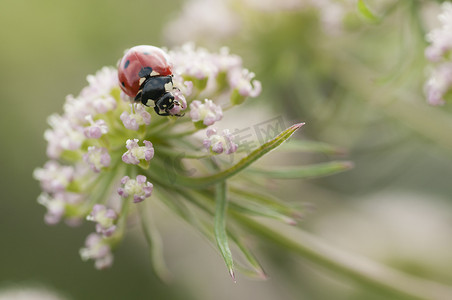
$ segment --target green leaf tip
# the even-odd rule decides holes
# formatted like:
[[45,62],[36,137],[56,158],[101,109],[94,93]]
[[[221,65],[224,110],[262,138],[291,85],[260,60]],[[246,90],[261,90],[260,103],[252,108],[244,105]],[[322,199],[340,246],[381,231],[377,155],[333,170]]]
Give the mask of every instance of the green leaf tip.
[[380,22],[380,18],[378,17],[373,13],[371,11],[367,6],[364,1],[365,0],[358,0],[357,5],[358,11],[364,18],[373,23],[377,23]]
[[305,125],[305,122],[300,122],[302,123],[298,123],[293,125],[284,131],[286,131],[293,130],[294,132],[304,125]]
[[329,155],[335,155],[344,156],[349,153],[346,149],[338,146],[334,146],[326,143],[309,140],[304,140],[294,139],[282,144],[280,150],[289,151],[299,152],[316,153],[323,153]]
[[237,284],[237,281],[235,277],[235,275],[233,269],[231,269],[230,268],[229,273],[235,284],[236,282]]

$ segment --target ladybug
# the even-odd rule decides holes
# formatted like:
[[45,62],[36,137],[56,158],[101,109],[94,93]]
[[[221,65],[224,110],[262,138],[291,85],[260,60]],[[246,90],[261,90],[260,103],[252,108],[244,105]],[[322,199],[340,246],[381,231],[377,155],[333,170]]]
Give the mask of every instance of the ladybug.
[[146,45],[140,45],[127,50],[118,65],[118,77],[120,86],[124,93],[133,98],[135,102],[140,102],[144,105],[149,106],[149,100],[153,101],[155,111],[158,115],[165,116],[173,115],[169,112],[176,105],[180,105],[171,92],[177,88],[173,87],[172,75],[172,65],[167,54],[161,49],[157,47]]

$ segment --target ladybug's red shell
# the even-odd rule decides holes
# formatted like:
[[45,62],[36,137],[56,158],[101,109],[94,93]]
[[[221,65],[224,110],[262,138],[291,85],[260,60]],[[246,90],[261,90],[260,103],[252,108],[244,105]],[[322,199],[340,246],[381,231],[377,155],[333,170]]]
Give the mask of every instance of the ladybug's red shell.
[[119,63],[118,68],[118,77],[120,84],[120,86],[124,93],[133,98],[137,95],[140,87],[140,78],[138,74],[142,68],[147,67],[152,68],[151,76],[165,76],[172,75],[172,66],[166,53],[161,49],[153,46],[143,45],[132,47],[127,51]]

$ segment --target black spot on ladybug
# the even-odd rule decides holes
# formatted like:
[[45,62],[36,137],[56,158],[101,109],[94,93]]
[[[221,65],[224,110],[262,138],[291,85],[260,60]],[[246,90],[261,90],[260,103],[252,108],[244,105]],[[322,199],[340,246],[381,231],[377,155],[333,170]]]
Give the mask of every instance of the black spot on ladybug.
[[123,82],[121,82],[122,86],[125,87],[125,83]]
[[138,74],[140,78],[147,77],[151,75],[152,73],[152,68],[150,67],[143,67],[139,72],[139,74]]
[[129,66],[130,62],[130,60],[127,60],[124,65],[124,69],[125,69]]

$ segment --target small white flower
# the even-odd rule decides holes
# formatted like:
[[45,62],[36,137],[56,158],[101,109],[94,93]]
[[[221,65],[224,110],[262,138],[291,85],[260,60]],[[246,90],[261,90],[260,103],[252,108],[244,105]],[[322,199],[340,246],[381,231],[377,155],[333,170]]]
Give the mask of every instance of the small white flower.
[[208,138],[204,140],[203,144],[206,149],[208,149],[217,154],[225,153],[226,154],[231,154],[237,151],[238,145],[233,142],[233,137],[228,129],[223,130],[222,135],[217,134],[216,129],[208,128],[206,132],[207,137]]
[[102,168],[108,167],[110,165],[111,159],[107,149],[103,147],[89,146],[86,154],[84,154],[83,158],[84,160],[90,167],[94,172],[100,172]]
[[116,108],[117,104],[116,100],[112,97],[112,96],[108,95],[107,96],[99,97],[95,98],[92,102],[93,107],[95,108],[96,112],[100,114],[104,114]]
[[121,179],[121,183],[124,187],[118,188],[118,193],[121,197],[126,198],[130,196],[128,195],[133,195],[134,201],[135,203],[140,202],[151,196],[153,189],[152,183],[148,182],[146,177],[142,175],[138,175],[135,179],[131,179],[127,176],[125,176]]
[[48,122],[52,129],[45,130],[44,137],[48,143],[47,150],[47,154],[50,158],[55,159],[59,158],[61,154],[64,150],[75,150],[79,149],[81,145],[86,138],[83,133],[83,127],[73,123],[68,119],[64,117],[55,114],[48,117]]
[[182,74],[186,77],[200,79],[198,80],[207,79],[210,77],[215,77],[219,71],[217,66],[213,63],[212,58],[213,58],[212,54],[203,48],[195,48],[194,43],[186,43],[179,49],[173,50],[169,52],[169,54],[173,62],[174,66],[174,74]]
[[84,130],[84,135],[88,138],[98,139],[99,138],[104,134],[108,133],[108,127],[105,121],[101,119],[94,121],[91,115],[89,115],[84,118],[90,123],[90,126],[85,127]]
[[426,83],[424,88],[427,98],[428,102],[432,105],[441,105],[445,103],[444,97],[447,93],[451,91],[452,87],[452,62],[440,64],[437,68],[433,70],[431,76]]
[[44,219],[47,224],[52,225],[57,224],[66,213],[66,206],[69,205],[73,206],[78,204],[84,199],[81,195],[73,193],[65,192],[57,192],[52,196],[46,193],[41,193],[38,198],[38,203],[46,207],[47,208],[47,212]]
[[194,100],[190,105],[190,116],[193,122],[202,122],[205,126],[209,126],[222,119],[223,115],[222,108],[218,105],[214,104],[212,100],[205,99],[203,104],[200,100]]
[[152,144],[150,141],[144,140],[143,142],[145,146],[138,146],[139,139],[132,139],[134,140],[129,139],[126,143],[126,147],[128,150],[122,155],[122,159],[124,163],[131,164],[139,164],[141,160],[149,161],[153,158],[154,154],[154,149]]
[[68,120],[74,124],[81,125],[85,123],[87,115],[93,115],[97,114],[93,106],[93,102],[89,98],[81,97],[75,97],[72,95],[67,95],[65,103],[63,107],[64,114],[64,118]]
[[95,233],[91,233],[87,238],[85,242],[85,248],[80,249],[80,254],[81,258],[85,261],[89,259],[95,260],[95,265],[96,269],[103,269],[107,268],[111,266],[113,262],[113,256],[111,252],[111,248],[99,234]]
[[46,163],[43,168],[38,168],[34,170],[33,174],[34,178],[40,181],[43,190],[48,193],[54,193],[64,191],[67,186],[73,179],[75,172],[73,166],[67,166],[61,165],[57,162],[52,160]]
[[145,125],[149,125],[151,121],[151,117],[150,113],[146,111],[145,106],[141,104],[137,104],[133,103],[135,104],[131,104],[131,113],[125,111],[121,114],[120,118],[127,129],[134,130],[138,130],[140,126]]
[[112,235],[116,229],[116,225],[114,223],[118,216],[115,211],[104,206],[100,204],[95,204],[91,212],[86,219],[90,221],[96,222],[96,232],[101,234],[107,237]]
[[104,97],[110,94],[112,89],[119,87],[117,75],[117,70],[112,67],[103,67],[101,70],[97,71],[95,75],[88,75],[87,78],[89,85],[81,90],[80,96],[89,98],[91,99],[99,97]]
[[229,82],[232,88],[237,90],[239,94],[243,97],[257,97],[261,92],[262,87],[260,81],[252,79],[256,76],[253,72],[250,72],[246,69],[235,69],[229,73]]
[[66,204],[65,203],[61,197],[51,197],[49,194],[43,193],[39,195],[38,199],[38,203],[46,207],[47,208],[47,212],[45,215],[44,219],[47,224],[52,225],[56,224],[60,221],[63,216],[65,212],[65,208]]

